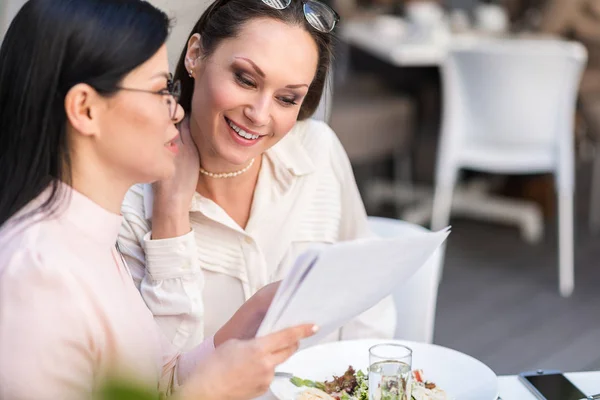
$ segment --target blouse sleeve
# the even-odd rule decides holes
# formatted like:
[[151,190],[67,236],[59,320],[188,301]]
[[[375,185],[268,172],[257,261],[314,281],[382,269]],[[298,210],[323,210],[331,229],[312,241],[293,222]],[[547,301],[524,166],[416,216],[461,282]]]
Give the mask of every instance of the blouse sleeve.
[[122,207],[124,221],[118,240],[120,249],[132,274],[135,284],[162,331],[175,347],[180,350],[186,350],[190,341],[198,342],[202,339],[203,331],[204,304],[202,299],[203,275],[199,263],[194,231],[179,237],[157,240],[151,240],[151,221],[146,218],[144,204],[144,187],[140,185],[134,187],[128,192]]

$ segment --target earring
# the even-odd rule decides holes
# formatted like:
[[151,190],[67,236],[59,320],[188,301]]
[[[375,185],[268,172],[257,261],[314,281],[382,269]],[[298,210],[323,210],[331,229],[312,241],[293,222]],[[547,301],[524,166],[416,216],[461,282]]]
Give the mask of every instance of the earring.
[[189,77],[192,78],[193,78],[193,75],[191,69],[189,72]]

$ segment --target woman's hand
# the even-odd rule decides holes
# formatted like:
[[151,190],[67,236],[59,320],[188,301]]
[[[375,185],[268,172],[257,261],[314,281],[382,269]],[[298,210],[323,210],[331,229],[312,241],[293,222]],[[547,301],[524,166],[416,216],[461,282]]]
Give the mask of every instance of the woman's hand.
[[224,400],[249,400],[264,394],[268,389],[273,379],[276,366],[288,359],[298,348],[300,339],[312,336],[318,329],[313,325],[303,325],[283,330],[264,337],[244,341],[236,340],[230,340],[215,350],[213,354],[204,361],[193,377],[189,379],[181,392],[181,399]]
[[153,205],[152,232],[152,239],[159,239],[170,238],[184,235],[190,232],[189,209],[197,184],[200,164],[197,148],[192,138],[189,127],[189,119],[184,119],[180,125],[181,141],[175,162],[176,166],[174,175],[168,179],[157,182],[153,185],[154,200]]
[[249,339],[254,337],[268,310],[281,282],[279,281],[265,286],[261,289],[242,305],[229,321],[215,334],[214,341],[215,346],[218,347],[228,340],[233,339]]

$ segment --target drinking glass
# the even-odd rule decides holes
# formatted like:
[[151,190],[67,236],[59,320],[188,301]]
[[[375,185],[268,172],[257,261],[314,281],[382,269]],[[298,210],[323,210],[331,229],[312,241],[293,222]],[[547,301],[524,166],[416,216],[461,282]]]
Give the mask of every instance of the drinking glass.
[[412,350],[405,346],[397,344],[381,344],[373,346],[369,350],[369,400],[411,400],[411,393],[412,385],[411,381],[412,355]]

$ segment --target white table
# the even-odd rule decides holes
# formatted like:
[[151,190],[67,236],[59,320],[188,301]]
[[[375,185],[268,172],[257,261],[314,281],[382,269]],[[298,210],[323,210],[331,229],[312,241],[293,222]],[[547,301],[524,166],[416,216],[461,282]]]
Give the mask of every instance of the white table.
[[[511,376],[502,376],[498,379],[500,396],[502,400],[534,400],[536,399],[518,379],[516,375]],[[600,371],[596,371],[594,372],[589,372],[567,373],[566,376],[582,391],[587,395],[591,395],[600,393]],[[277,398],[269,393],[255,400],[277,400]]]
[[399,32],[395,34],[390,33],[386,34],[377,30],[373,22],[363,21],[349,21],[342,26],[340,30],[340,37],[346,42],[393,65],[401,67],[416,66],[439,66],[443,59],[445,52],[445,46],[442,42],[426,41],[411,41],[404,35]]
[[339,35],[345,42],[398,67],[422,67],[441,66],[449,45],[455,43],[471,43],[475,41],[485,40],[490,38],[481,32],[476,32],[454,35],[441,28],[439,32],[423,37],[414,36],[411,32],[410,24],[397,17],[398,30],[378,28],[377,20],[359,21],[347,21],[341,27]]

